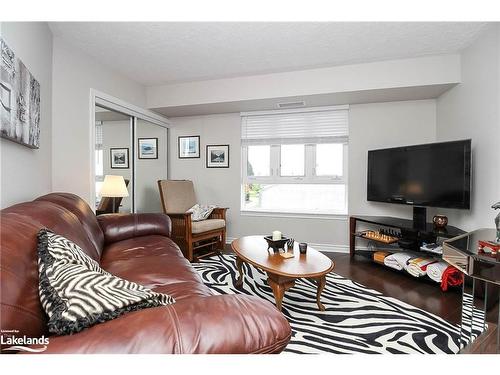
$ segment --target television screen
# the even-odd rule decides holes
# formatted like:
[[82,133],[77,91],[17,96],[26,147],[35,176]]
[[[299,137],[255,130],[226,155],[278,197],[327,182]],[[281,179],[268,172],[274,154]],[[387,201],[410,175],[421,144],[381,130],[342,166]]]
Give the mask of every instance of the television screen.
[[385,202],[424,206],[470,209],[471,159],[471,140],[465,140],[376,150],[368,151],[368,169],[367,200],[372,201]]

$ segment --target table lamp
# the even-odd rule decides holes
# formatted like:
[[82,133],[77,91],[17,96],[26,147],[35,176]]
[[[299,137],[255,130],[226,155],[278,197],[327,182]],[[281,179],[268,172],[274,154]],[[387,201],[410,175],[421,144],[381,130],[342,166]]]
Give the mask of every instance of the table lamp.
[[129,194],[125,182],[124,177],[119,175],[105,175],[103,184],[100,193],[101,197],[109,197],[113,198],[113,213],[116,213],[115,198],[120,198],[129,196]]

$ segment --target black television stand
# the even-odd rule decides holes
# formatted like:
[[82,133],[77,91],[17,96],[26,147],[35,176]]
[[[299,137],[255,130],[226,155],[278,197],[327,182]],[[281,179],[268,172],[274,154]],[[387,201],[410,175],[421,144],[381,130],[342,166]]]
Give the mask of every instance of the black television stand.
[[426,207],[413,206],[413,228],[420,230],[426,230],[426,223],[427,211]]
[[[400,234],[399,245],[404,243],[407,244],[406,249],[414,251],[420,251],[421,242],[429,242],[439,237],[444,238],[452,238],[465,233],[463,230],[449,225],[442,229],[436,229],[432,223],[425,222],[425,213],[426,209],[421,207],[414,207],[414,217],[418,220],[413,220],[384,216],[351,216],[349,227],[349,240],[350,258],[354,257],[356,252],[356,239],[368,240],[358,232],[358,224],[363,224],[367,227],[377,227],[373,230],[379,230],[396,231]],[[398,243],[391,245],[398,249]]]

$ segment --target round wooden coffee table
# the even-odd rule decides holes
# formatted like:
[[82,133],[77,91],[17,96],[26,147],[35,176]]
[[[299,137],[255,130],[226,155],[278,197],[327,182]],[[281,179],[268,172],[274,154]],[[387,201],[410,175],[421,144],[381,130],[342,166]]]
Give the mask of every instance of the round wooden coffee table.
[[272,249],[267,250],[268,246],[263,236],[246,236],[233,241],[231,245],[237,257],[237,264],[239,276],[235,286],[241,286],[243,282],[243,273],[242,269],[243,261],[265,271],[268,276],[268,284],[272,288],[278,310],[282,311],[282,301],[285,291],[289,289],[295,285],[295,280],[299,278],[308,278],[316,280],[317,284],[317,296],[316,300],[319,310],[324,311],[325,309],[320,300],[320,297],[326,282],[326,274],[333,270],[334,264],[330,259],[318,251],[308,246],[306,254],[300,254],[297,243],[295,243],[293,252],[295,257],[286,259],[279,254],[275,254]]

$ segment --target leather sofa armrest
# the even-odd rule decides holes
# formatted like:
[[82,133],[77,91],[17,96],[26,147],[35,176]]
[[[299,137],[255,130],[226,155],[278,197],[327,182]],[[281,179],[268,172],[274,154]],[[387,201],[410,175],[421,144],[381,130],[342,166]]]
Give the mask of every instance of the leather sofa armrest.
[[280,353],[290,340],[291,330],[288,322],[284,317],[272,304],[257,297],[238,295],[217,295],[219,296],[187,298],[170,305],[128,313],[113,320],[99,324],[72,335],[49,337],[49,344],[45,353],[72,353],[76,354],[97,353],[140,353],[144,354],[155,353],[215,354],[250,353]]
[[171,233],[171,220],[167,215],[160,213],[140,213],[138,214],[109,214],[99,215],[97,218],[104,235],[105,243],[108,244],[136,237],[151,235],[161,235],[170,237]]

